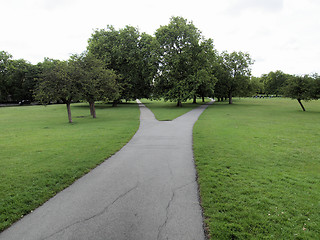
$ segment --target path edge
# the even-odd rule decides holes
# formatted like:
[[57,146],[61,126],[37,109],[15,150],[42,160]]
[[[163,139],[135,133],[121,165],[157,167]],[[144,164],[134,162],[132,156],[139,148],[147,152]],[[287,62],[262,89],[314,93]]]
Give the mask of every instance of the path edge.
[[197,185],[197,193],[198,201],[200,206],[202,218],[202,225],[204,233],[205,240],[210,240],[210,230],[208,224],[206,224],[205,220],[204,209],[202,205],[202,201],[198,179],[198,173],[195,159],[194,150],[194,142],[193,133],[194,125],[196,124],[200,117],[207,108],[215,102],[215,100],[211,98],[210,97],[211,101],[200,106],[206,105],[204,108],[203,112],[200,114],[198,118],[195,122],[192,127],[192,151],[193,157],[192,155],[195,172],[195,177]]

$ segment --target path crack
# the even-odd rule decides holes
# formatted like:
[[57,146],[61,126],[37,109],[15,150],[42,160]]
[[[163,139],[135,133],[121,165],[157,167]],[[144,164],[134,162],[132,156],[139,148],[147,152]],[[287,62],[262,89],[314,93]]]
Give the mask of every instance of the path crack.
[[168,160],[166,161],[167,165],[171,178],[171,180],[174,176],[172,169]]
[[66,230],[71,227],[76,225],[80,223],[83,223],[90,220],[102,215],[108,211],[111,206],[122,198],[124,197],[132,191],[136,189],[138,187],[139,183],[137,181],[137,184],[133,187],[128,190],[120,195],[113,201],[104,208],[104,209],[97,213],[92,216],[89,217],[75,222],[59,230],[48,236],[42,239],[44,240],[48,239],[54,236],[55,235],[60,233]]
[[178,187],[174,189],[173,189],[171,197],[166,207],[166,216],[164,222],[159,226],[158,231],[157,240],[159,240],[161,236],[161,234],[163,230],[166,226],[169,219],[169,209],[175,197],[175,192],[181,189],[190,185],[191,184],[195,183],[196,180],[192,180],[194,181],[189,182]]
[[193,180],[193,181],[186,183],[174,189],[174,191],[176,191],[186,187],[196,182],[196,180]]
[[175,194],[174,190],[173,192],[172,190],[172,194],[170,199],[167,205],[166,210],[166,216],[165,220],[162,225],[159,226],[158,231],[157,240],[159,240],[161,236],[161,233],[163,229],[166,225],[168,221],[169,217],[168,218],[169,210],[170,206],[174,198]]

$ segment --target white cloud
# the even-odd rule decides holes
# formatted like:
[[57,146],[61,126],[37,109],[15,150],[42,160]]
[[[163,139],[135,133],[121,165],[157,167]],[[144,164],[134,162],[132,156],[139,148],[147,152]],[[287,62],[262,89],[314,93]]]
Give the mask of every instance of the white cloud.
[[66,59],[73,53],[79,53],[85,50],[88,39],[96,28],[104,28],[109,24],[118,28],[127,25],[132,25],[152,35],[160,25],[168,24],[170,16],[182,16],[192,21],[203,33],[207,37],[213,38],[217,50],[240,51],[249,52],[256,61],[253,67],[253,74],[258,75],[279,69],[292,74],[298,74],[316,72],[320,73],[320,67],[317,63],[320,52],[319,16],[320,4],[319,0],[228,0],[224,1],[214,0],[183,1],[179,0],[164,0],[160,1],[140,0],[133,1],[127,0],[112,1],[94,0],[0,0],[2,12],[2,20],[0,34],[0,50],[4,50],[12,54],[16,58],[23,58],[34,63],[41,61],[46,57]]

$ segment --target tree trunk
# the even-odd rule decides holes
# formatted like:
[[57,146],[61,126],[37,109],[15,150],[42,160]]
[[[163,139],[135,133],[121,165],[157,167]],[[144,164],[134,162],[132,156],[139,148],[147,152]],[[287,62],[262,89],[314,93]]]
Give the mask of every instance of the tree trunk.
[[95,105],[95,103],[94,102],[90,102],[90,111],[93,118],[96,118]]
[[204,104],[205,101],[204,96],[202,96],[202,101]]
[[305,110],[305,109],[301,101],[301,99],[297,99],[300,105],[303,110],[304,112]]
[[118,101],[116,100],[114,100],[112,106],[113,107],[117,107]]
[[229,92],[229,104],[232,104],[232,94],[233,93]]
[[90,114],[92,117],[93,115],[92,106],[92,102],[89,102]]
[[193,100],[193,104],[196,104],[197,103],[196,98],[197,100],[196,95],[194,95]]
[[72,122],[71,112],[70,103],[66,103],[67,108],[68,116],[69,123],[73,123]]
[[96,118],[95,103],[93,101],[92,105],[92,109],[93,113],[92,117],[93,115],[93,118]]
[[177,105],[177,107],[182,107],[182,103],[181,100],[178,100]]

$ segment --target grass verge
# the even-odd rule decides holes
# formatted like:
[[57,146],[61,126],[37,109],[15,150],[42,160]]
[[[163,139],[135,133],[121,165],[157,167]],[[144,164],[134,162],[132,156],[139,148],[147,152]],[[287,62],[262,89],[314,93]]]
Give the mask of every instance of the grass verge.
[[34,106],[18,107],[0,107],[0,228],[0,232],[40,205],[106,159],[117,151],[130,140],[138,128],[139,124],[139,110],[136,104],[120,104],[115,109],[106,104],[97,104],[97,119],[92,119],[89,113],[88,104],[72,104],[73,125],[67,122],[67,114],[65,105]]
[[305,104],[307,112],[302,112],[297,102],[285,99],[242,99],[235,101],[235,105],[229,105],[225,103],[216,103],[208,108],[200,117],[194,128],[194,151],[199,178],[200,192],[206,220],[212,239],[318,239],[320,235],[320,159],[320,102],[310,102]]
[[[141,102],[147,106],[154,114],[157,120],[162,121],[170,121],[186,113],[202,104],[203,104],[201,99],[197,99],[197,104],[192,104],[192,100],[182,103],[182,107],[177,107],[175,102],[166,102],[163,100],[155,100],[141,99]],[[209,99],[205,99],[205,103],[210,101]]]

